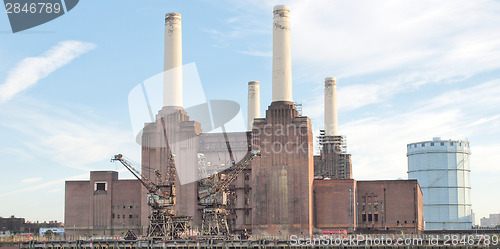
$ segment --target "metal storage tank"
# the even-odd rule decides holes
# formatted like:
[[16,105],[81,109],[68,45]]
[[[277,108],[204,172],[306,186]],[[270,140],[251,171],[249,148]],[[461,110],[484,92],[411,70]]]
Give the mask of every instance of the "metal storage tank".
[[407,146],[408,168],[408,179],[417,179],[422,189],[424,201],[424,210],[425,230],[471,229],[472,225],[472,217],[470,192],[471,188],[470,183],[470,162],[469,158],[471,153],[468,141],[452,140],[443,140],[439,137],[435,137],[432,141],[426,141],[408,144]]

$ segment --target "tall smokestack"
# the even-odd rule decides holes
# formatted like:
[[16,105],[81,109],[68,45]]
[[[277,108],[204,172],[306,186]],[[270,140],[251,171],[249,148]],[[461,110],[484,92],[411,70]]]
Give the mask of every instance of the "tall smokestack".
[[326,136],[338,136],[338,126],[337,103],[336,79],[333,77],[326,77],[325,80],[325,85],[324,106],[325,104],[324,111],[324,122],[325,122],[324,126]]
[[273,37],[273,59],[272,100],[273,102],[280,101],[287,101],[292,102],[292,84],[291,61],[291,47],[290,24],[290,10],[288,6],[284,5],[279,5],[274,7],[273,16],[274,14]]
[[260,90],[259,81],[251,81],[249,82],[248,83],[248,123],[247,128],[250,132],[251,131],[253,127],[253,122],[255,118],[259,118],[260,116]]
[[181,107],[183,106],[182,77],[182,40],[181,19],[181,15],[178,13],[167,13],[165,17],[165,41],[164,64],[164,85],[163,106],[174,106]]

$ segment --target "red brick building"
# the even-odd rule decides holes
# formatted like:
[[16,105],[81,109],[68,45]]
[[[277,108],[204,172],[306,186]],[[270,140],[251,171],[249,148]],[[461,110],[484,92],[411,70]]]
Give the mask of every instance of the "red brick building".
[[[422,192],[416,180],[355,181],[350,173],[343,175],[343,179],[330,179],[321,175],[314,175],[314,168],[322,167],[321,172],[331,176],[340,175],[338,166],[339,160],[313,161],[311,120],[304,116],[299,116],[292,102],[273,102],[266,113],[266,118],[255,119],[252,132],[236,132],[227,134],[237,162],[250,149],[261,149],[262,157],[254,160],[250,168],[242,172],[230,187],[234,192],[229,201],[230,214],[228,220],[230,228],[236,233],[245,230],[261,235],[272,234],[318,234],[327,229],[342,229],[351,232],[397,232],[417,233],[423,229],[423,211]],[[69,235],[74,228],[76,234],[120,234],[129,228],[143,235],[149,224],[148,217],[150,210],[146,203],[146,189],[136,180],[118,180],[118,172],[91,172],[90,181],[66,181],[66,204],[65,223]],[[157,122],[146,124],[143,134],[142,171],[147,177],[153,178],[153,169],[165,171],[165,148],[161,118],[166,121],[166,131],[176,159],[177,170],[196,171],[196,153],[203,153],[208,163],[213,166],[231,163],[222,133],[202,133],[199,123],[192,121],[182,109],[170,110],[165,108],[157,115]],[[179,213],[193,217],[192,226],[196,228],[201,226],[201,208],[198,204],[196,182],[181,184],[177,176],[177,201],[175,210]],[[350,159],[346,165],[350,168]],[[331,157],[335,155],[329,151]]]
[[312,208],[313,200],[312,191],[314,174],[313,155],[313,138],[310,119],[304,116],[299,116],[293,103],[277,101],[272,103],[266,113],[266,118],[255,119],[252,132],[252,148],[261,151],[262,157],[255,160],[252,164],[252,231],[257,234],[297,234],[310,235],[312,231],[313,212]]
[[136,234],[141,234],[141,206],[143,202],[140,195],[142,187],[141,183],[137,180],[118,180],[118,172],[112,171],[90,171],[90,181],[66,181],[65,186],[65,227],[67,235],[120,235],[129,230],[133,230]]
[[357,181],[353,179],[347,179],[345,180],[314,180],[314,187],[315,233],[321,233],[322,230],[329,229],[337,229],[367,233],[375,232],[392,233],[396,232],[415,233],[419,233],[424,229],[423,212],[423,203],[422,192],[416,180],[387,180],[365,181]]
[[356,187],[356,181],[352,179],[343,179],[341,180],[314,180],[314,221],[315,233],[320,233],[324,230],[329,229],[335,229],[346,230],[351,233],[355,230],[357,222]]
[[358,205],[357,226],[358,231],[382,230],[391,231],[403,231],[407,233],[419,233],[423,228],[423,198],[421,188],[416,180],[378,180],[374,181],[357,181],[357,201]]

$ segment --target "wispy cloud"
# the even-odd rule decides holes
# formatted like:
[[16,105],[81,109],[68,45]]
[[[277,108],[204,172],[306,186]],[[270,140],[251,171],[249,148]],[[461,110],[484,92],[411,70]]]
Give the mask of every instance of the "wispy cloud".
[[[456,1],[448,0],[437,2],[428,0],[422,1],[415,0],[405,1],[390,0],[382,3],[375,0],[368,0],[361,5],[347,1],[318,0],[313,4],[308,1],[294,0],[286,2],[291,7],[292,37],[292,51],[294,70],[294,82],[321,85],[325,77],[334,76],[341,81],[346,78],[357,77],[356,81],[351,80],[345,81],[339,85],[339,90],[352,97],[339,102],[341,108],[352,110],[371,104],[388,102],[400,93],[414,92],[424,85],[460,82],[478,73],[500,68],[500,30],[496,27],[500,26],[500,2],[492,0],[474,1],[460,0]],[[272,5],[281,4],[277,1],[254,0],[252,1],[227,1],[235,10],[253,15],[243,14],[229,23],[236,29],[247,22],[251,22],[254,28],[270,31],[266,33],[251,32],[252,38],[247,41],[243,40],[241,35],[224,35],[225,42],[236,39],[241,47],[251,47],[255,39],[269,39],[272,29]],[[259,47],[254,50],[242,50],[248,54],[260,56],[256,51],[266,51],[271,47]]]
[[442,95],[426,100],[421,105],[426,108],[441,108],[449,106],[460,106],[462,107],[475,106],[480,108],[483,115],[487,111],[497,112],[500,101],[500,79],[480,84],[470,87],[462,89],[449,91]]
[[27,178],[22,180],[21,183],[34,183],[42,180],[42,178],[38,177],[34,178]]
[[4,83],[0,85],[0,103],[3,103],[9,100],[17,94],[36,84],[41,79],[46,77],[59,68],[69,63],[76,58],[94,48],[95,48],[95,44],[77,41],[62,41],[47,51],[42,55],[38,57],[31,57],[23,59],[18,65],[9,72]]
[[84,173],[86,174],[81,174],[69,177],[66,177],[46,182],[29,187],[23,188],[18,189],[13,191],[2,193],[1,192],[0,197],[8,196],[13,194],[17,194],[33,190],[38,190],[42,189],[59,184],[60,185],[64,183],[65,181],[70,180],[79,180],[83,179],[88,178],[89,174],[90,173]]
[[497,14],[500,7],[499,3],[491,0],[476,2],[462,0],[456,1],[404,1],[391,0],[381,3],[375,0],[365,2],[361,5],[347,1],[335,1],[321,0],[314,4],[304,1],[294,1],[290,3],[292,10],[292,30],[293,51],[295,60],[303,69],[300,73],[333,73],[339,77],[391,70],[402,69],[408,72],[424,71],[433,76],[446,75],[469,75],[476,72],[499,67],[500,63],[497,59],[500,54],[500,31],[496,28],[500,23],[500,18]]
[[[66,182],[64,181],[82,180],[89,179],[90,174],[91,173],[87,172],[85,173],[57,179],[45,182],[33,186],[27,187],[21,187],[18,189],[8,192],[0,193],[0,197],[3,197],[15,194],[23,193],[28,191],[45,189],[46,188],[53,186],[57,186],[58,187],[47,191],[47,193],[51,193],[58,192],[62,191],[60,187],[65,187],[62,185]],[[120,168],[122,169],[116,171],[120,173],[121,174],[125,173],[128,171],[124,168]],[[133,178],[128,177],[126,178],[134,179],[136,178]],[[120,174],[120,178],[124,177]]]
[[[272,29],[269,29],[269,22],[267,22],[268,18],[272,16],[272,11],[263,11],[254,7],[259,4],[260,1],[231,1],[224,4],[226,10],[230,11],[234,15],[217,22],[223,25],[217,26],[211,25],[202,29],[202,31],[210,35],[213,40],[215,41],[216,47],[223,47],[236,52],[256,56],[268,56],[268,52],[259,53],[258,51],[270,51],[271,43],[260,43],[256,42],[263,37],[267,37],[272,34]],[[213,2],[214,5],[220,5],[221,2]],[[250,49],[242,49],[242,47],[252,48]]]
[[250,49],[240,51],[240,53],[253,56],[266,57],[271,57],[272,55],[272,51],[259,51],[249,48]]
[[[500,103],[499,93],[500,89],[500,81],[494,80],[480,85],[452,91],[445,91],[439,96],[426,99],[419,99],[423,105],[415,105],[415,109],[389,114],[380,112],[378,115],[345,123],[340,126],[341,133],[347,135],[348,139],[349,150],[353,155],[355,178],[364,179],[380,178],[382,173],[387,180],[406,176],[406,144],[430,139],[434,136],[440,136],[445,139],[470,139],[474,154],[473,159],[477,158],[475,169],[498,171],[492,163],[497,159],[496,153],[490,153],[499,145],[484,143],[492,137],[499,137],[498,127],[500,123],[500,114],[498,110]],[[479,114],[477,110],[482,110]]]
[[132,158],[138,159],[138,147],[130,131],[126,127],[119,129],[117,124],[96,116],[91,113],[79,110],[78,112],[68,106],[62,107],[49,104],[29,98],[24,97],[6,104],[8,108],[0,108],[0,126],[11,131],[18,137],[23,137],[22,143],[18,149],[26,151],[38,158],[47,159],[59,165],[87,171],[93,169],[90,164],[108,159],[117,153],[127,154]]

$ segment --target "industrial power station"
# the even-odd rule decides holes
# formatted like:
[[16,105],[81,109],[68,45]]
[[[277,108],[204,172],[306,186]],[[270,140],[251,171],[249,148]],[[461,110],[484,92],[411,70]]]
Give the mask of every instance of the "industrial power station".
[[351,156],[348,152],[345,138],[338,131],[336,78],[326,76],[324,98],[324,127],[319,136],[320,155],[313,155],[313,132],[310,119],[299,111],[292,98],[292,77],[290,9],[285,5],[274,6],[273,39],[272,102],[268,104],[264,117],[260,117],[260,90],[258,81],[248,82],[248,129],[237,132],[226,132],[223,123],[213,125],[221,128],[221,132],[209,132],[199,117],[203,113],[215,115],[226,110],[224,101],[209,101],[211,105],[183,108],[183,90],[181,16],[177,13],[168,13],[165,18],[165,48],[163,108],[157,112],[155,122],[146,123],[139,139],[142,145],[141,170],[137,169],[118,152],[113,160],[120,162],[136,176],[138,180],[118,180],[118,173],[113,171],[90,172],[90,181],[67,181],[65,193],[65,226],[68,234],[119,235],[130,230],[139,235],[156,237],[179,238],[189,233],[204,236],[250,235],[255,236],[280,235],[295,235],[310,236],[332,230],[344,230],[349,233],[357,232],[420,233],[424,228],[423,195],[417,180],[391,180],[359,181],[353,180]]

